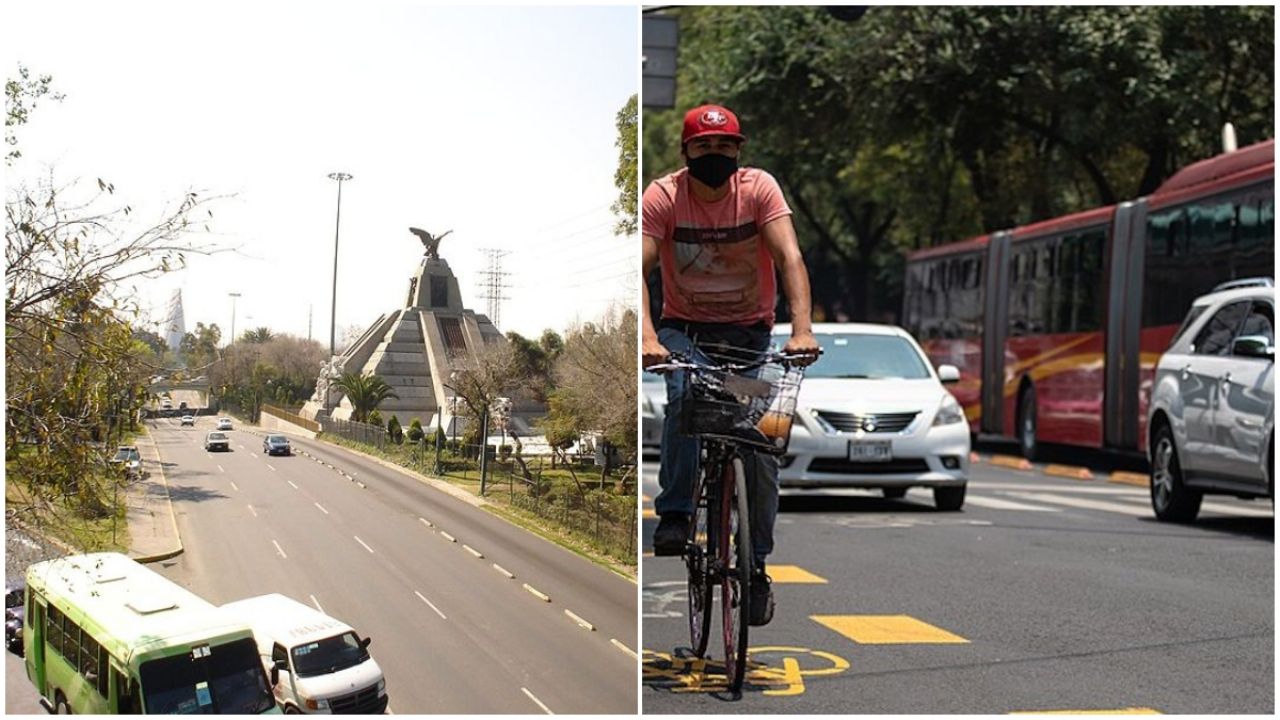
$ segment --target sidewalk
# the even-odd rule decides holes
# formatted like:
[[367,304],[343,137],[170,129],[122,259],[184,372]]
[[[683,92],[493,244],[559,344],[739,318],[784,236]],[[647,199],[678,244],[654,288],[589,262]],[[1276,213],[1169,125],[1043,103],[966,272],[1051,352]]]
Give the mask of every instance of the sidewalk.
[[129,556],[141,562],[155,562],[173,557],[183,552],[183,546],[177,530],[176,521],[162,464],[150,427],[145,436],[136,441],[146,474],[142,480],[130,486],[125,501],[127,505],[126,516],[130,539]]

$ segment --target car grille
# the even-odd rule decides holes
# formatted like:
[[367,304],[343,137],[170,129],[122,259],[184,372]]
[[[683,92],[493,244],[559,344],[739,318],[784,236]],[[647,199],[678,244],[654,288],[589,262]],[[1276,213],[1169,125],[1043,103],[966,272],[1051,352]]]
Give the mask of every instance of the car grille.
[[870,475],[929,472],[929,465],[922,459],[901,459],[884,462],[854,462],[841,458],[816,458],[809,465],[806,471],[814,473],[830,473],[864,475]]
[[920,412],[914,411],[898,413],[880,413],[858,414],[819,410],[816,415],[836,430],[842,432],[893,433],[902,431],[909,426]]
[[331,712],[335,714],[379,714],[385,709],[385,702],[379,697],[376,684],[357,692],[343,696],[336,697],[329,700]]

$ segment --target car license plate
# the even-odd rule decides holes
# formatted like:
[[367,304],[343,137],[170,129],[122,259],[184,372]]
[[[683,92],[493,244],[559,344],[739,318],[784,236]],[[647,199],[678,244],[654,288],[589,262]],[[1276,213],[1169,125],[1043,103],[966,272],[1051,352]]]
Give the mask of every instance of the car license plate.
[[853,462],[888,462],[892,460],[892,454],[891,443],[887,441],[867,442],[849,441],[848,459]]

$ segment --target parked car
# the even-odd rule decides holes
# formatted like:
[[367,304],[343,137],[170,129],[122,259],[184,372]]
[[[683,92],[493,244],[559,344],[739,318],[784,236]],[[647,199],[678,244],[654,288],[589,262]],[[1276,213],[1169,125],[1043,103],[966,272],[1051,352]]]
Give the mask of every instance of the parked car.
[[[878,488],[887,499],[902,498],[911,487],[931,487],[937,509],[953,511],[963,507],[969,469],[970,435],[964,412],[944,385],[960,380],[955,366],[943,365],[935,371],[922,349],[905,330],[888,324],[815,324],[813,332],[824,353],[808,370],[799,394],[788,453],[780,459],[780,486],[793,489],[846,488]],[[790,336],[790,325],[779,325],[774,330],[776,343],[780,348]]]
[[188,405],[186,401],[181,401],[178,408],[180,410],[186,410],[188,409]]
[[1152,507],[1158,520],[1188,523],[1196,518],[1204,494],[1230,494],[1243,498],[1274,497],[1274,287],[1271,278],[1228,282],[1194,301],[1183,323],[1156,366],[1148,412],[1148,446]]
[[141,476],[142,463],[139,451],[136,446],[118,446],[116,453],[111,459],[110,463],[121,468],[121,470],[128,478],[133,479]]
[[229,438],[224,432],[212,431],[206,435],[206,439],[204,445],[206,451],[211,451],[215,450],[230,451]]
[[195,421],[195,416],[188,414],[181,417],[181,426],[190,426],[194,427]]
[[231,417],[218,418],[216,426],[217,430],[228,431],[233,430]]
[[646,452],[658,452],[661,446],[662,430],[665,417],[665,410],[667,399],[665,379],[661,376],[654,373],[644,372],[642,376],[641,394],[642,402],[642,449]]
[[264,439],[263,446],[263,452],[267,455],[291,455],[291,448],[289,439],[282,435],[269,435]]
[[5,599],[5,640],[7,649],[20,656],[24,654],[23,645],[23,618],[25,594],[25,581],[20,580],[6,584]]

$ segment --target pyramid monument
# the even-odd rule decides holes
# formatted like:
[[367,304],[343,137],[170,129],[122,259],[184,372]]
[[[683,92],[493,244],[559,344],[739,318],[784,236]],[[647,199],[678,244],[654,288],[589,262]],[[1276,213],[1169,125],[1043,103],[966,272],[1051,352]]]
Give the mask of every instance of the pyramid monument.
[[[331,383],[346,372],[379,376],[391,386],[396,396],[380,403],[377,410],[385,420],[395,415],[405,427],[417,417],[428,430],[440,425],[447,433],[462,433],[464,420],[450,416],[447,399],[452,393],[445,386],[455,366],[488,343],[508,341],[488,317],[463,307],[458,280],[439,252],[440,242],[449,232],[436,236],[414,227],[409,230],[424,244],[425,252],[410,282],[404,308],[380,316],[358,339],[322,367],[315,394],[302,410],[302,416],[323,422],[327,418],[349,421],[354,410],[348,399]],[[516,413],[512,423],[524,435],[532,418]]]

